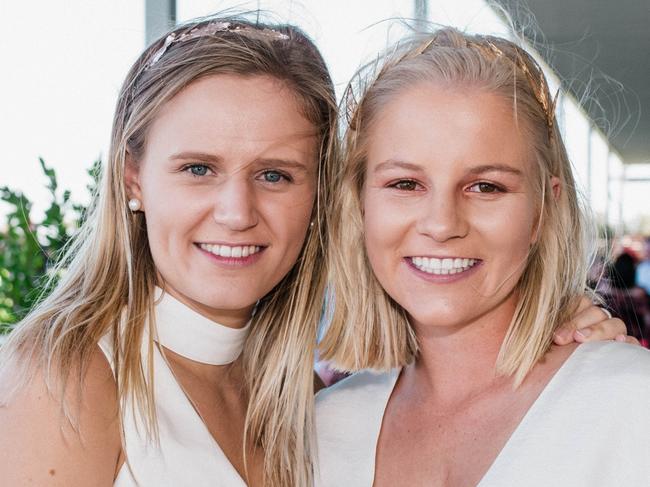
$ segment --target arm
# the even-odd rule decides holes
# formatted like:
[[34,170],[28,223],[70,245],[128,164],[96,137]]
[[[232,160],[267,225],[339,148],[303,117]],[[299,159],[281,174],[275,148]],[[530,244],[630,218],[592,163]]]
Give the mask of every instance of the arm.
[[[110,368],[101,351],[97,349],[92,358],[83,382],[83,390],[79,391],[78,378],[71,375],[65,395],[72,415],[76,420],[78,428],[74,428],[62,414],[61,401],[48,391],[42,374],[37,374],[33,380],[16,394],[5,407],[0,407],[0,457],[4,458],[0,466],[0,475],[3,485],[20,486],[32,485],[45,486],[112,486],[121,450],[115,382]],[[0,377],[0,387],[6,384],[11,370],[5,370]]]
[[564,345],[574,341],[580,343],[592,341],[612,340],[625,341],[629,343],[638,344],[638,341],[632,337],[627,336],[627,332],[626,325],[619,318],[612,318],[600,307],[593,304],[590,299],[585,296],[581,300],[580,304],[575,314],[569,322],[565,323],[557,329],[554,335],[554,342],[558,345]]

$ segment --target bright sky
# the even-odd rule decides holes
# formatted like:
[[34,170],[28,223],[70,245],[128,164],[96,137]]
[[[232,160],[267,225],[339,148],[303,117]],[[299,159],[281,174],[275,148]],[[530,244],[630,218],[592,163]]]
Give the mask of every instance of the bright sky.
[[[39,156],[56,169],[62,188],[70,189],[75,200],[85,202],[88,179],[85,171],[97,157],[106,157],[115,102],[120,85],[129,67],[144,47],[144,0],[71,0],[46,2],[1,0],[0,17],[5,20],[0,38],[0,58],[5,68],[0,79],[0,148],[0,184],[20,189],[36,202],[39,211],[46,202],[45,180],[38,165]],[[177,0],[177,13],[180,21],[232,8],[251,10],[259,7],[276,13],[279,20],[297,23],[318,43],[330,67],[339,92],[360,63],[385,46],[388,39],[399,35],[399,29],[384,19],[413,16],[413,0],[267,0],[251,1]],[[487,33],[507,33],[502,24],[482,0],[430,0],[429,5],[429,20]],[[624,208],[628,219],[637,218],[649,186],[638,183],[626,191]],[[599,192],[608,190],[602,179],[602,167],[592,171],[592,187]],[[574,145],[578,153],[586,143],[581,135]],[[607,159],[607,150],[603,154],[601,145],[598,151],[600,162]]]

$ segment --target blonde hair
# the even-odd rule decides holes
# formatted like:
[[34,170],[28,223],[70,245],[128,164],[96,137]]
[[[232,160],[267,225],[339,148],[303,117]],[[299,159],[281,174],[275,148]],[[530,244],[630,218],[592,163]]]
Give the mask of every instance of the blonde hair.
[[[519,302],[501,348],[496,369],[502,374],[515,376],[517,385],[550,347],[554,329],[575,311],[576,297],[585,292],[588,261],[587,226],[578,198],[569,160],[554,115],[554,104],[542,70],[532,57],[513,42],[497,37],[468,35],[451,28],[443,28],[432,34],[414,34],[361,70],[356,85],[348,86],[347,101],[348,124],[339,183],[343,195],[335,202],[331,217],[331,276],[336,303],[330,327],[321,344],[322,357],[333,361],[339,368],[350,370],[369,368],[383,370],[406,365],[416,358],[418,343],[405,311],[382,288],[372,271],[365,251],[359,244],[363,239],[363,216],[360,196],[365,182],[366,148],[369,128],[390,98],[417,83],[435,83],[454,90],[476,89],[498,94],[512,103],[515,119],[529,139],[536,170],[534,178],[538,200],[539,215],[536,241],[530,250],[523,274],[517,285]],[[562,188],[557,200],[551,189],[551,176],[559,178]]]
[[[72,371],[80,370],[83,379],[91,355],[101,337],[112,331],[117,392],[122,414],[126,398],[131,396],[150,433],[157,432],[151,366],[142,368],[141,346],[145,324],[151,322],[156,277],[155,266],[149,249],[143,214],[128,211],[124,174],[127,153],[137,162],[144,152],[147,131],[162,106],[192,82],[209,75],[270,76],[286,84],[298,99],[304,115],[317,129],[319,144],[317,193],[312,218],[316,225],[310,231],[295,265],[274,289],[259,301],[242,357],[249,401],[244,437],[265,450],[264,471],[265,486],[311,485],[312,481],[313,352],[325,281],[324,210],[331,185],[330,155],[336,151],[337,109],[333,85],[323,59],[313,43],[297,28],[287,25],[267,25],[236,18],[210,18],[180,26],[172,31],[177,39],[187,33],[183,41],[165,45],[167,34],[156,41],[142,54],[131,69],[120,92],[114,120],[108,164],[103,168],[100,187],[87,220],[53,273],[61,276],[55,287],[16,328],[2,351],[2,367],[16,367],[16,387],[28,380],[35,367],[43,370],[50,389],[55,378],[61,398]],[[216,21],[228,26],[206,35],[189,35]],[[149,351],[154,347],[149,337]]]

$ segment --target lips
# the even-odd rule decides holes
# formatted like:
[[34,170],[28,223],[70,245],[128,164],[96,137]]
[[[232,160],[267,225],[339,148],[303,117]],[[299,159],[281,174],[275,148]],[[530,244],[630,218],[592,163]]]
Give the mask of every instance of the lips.
[[423,272],[436,275],[450,275],[465,272],[481,262],[481,259],[467,258],[463,257],[443,258],[420,256],[414,256],[408,258],[414,267]]

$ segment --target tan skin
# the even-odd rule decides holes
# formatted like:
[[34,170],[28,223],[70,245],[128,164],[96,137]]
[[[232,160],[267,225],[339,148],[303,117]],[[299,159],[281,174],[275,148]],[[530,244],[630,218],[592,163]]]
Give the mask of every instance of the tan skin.
[[[537,208],[529,175],[532,171],[526,141],[514,122],[509,102],[494,94],[468,89],[461,91],[423,83],[395,95],[381,111],[369,137],[367,179],[363,195],[366,243],[373,270],[384,288],[408,313],[419,340],[420,351],[416,361],[402,370],[385,410],[376,452],[374,487],[399,485],[461,487],[477,485],[543,388],[577,346],[553,347],[514,393],[512,378],[499,376],[495,369],[496,358],[518,301],[515,286],[530,245],[536,238]],[[413,264],[413,257],[479,259],[480,264],[447,280],[420,271]],[[577,316],[598,313],[583,302]],[[556,177],[550,182],[556,196],[562,190]],[[566,338],[558,334],[556,342]]]
[[[252,305],[272,287],[294,262],[307,230],[314,192],[315,140],[312,127],[303,119],[290,93],[272,80],[264,78],[235,79],[226,76],[208,79],[165,108],[149,135],[146,160],[126,166],[129,197],[140,197],[149,225],[158,220],[159,224],[149,230],[153,254],[170,293],[198,312],[229,326],[242,326],[248,318]],[[99,348],[93,354],[82,388],[78,430],[73,430],[60,415],[60,401],[48,393],[41,374],[4,408],[0,408],[0,458],[0,476],[5,484],[15,486],[111,486],[124,462],[117,417],[117,394],[112,372]],[[248,477],[243,464],[243,425],[248,400],[243,393],[240,362],[218,367],[197,363],[166,350],[166,356],[176,378],[191,399],[213,437],[248,485],[260,485],[262,451],[249,451]],[[249,274],[206,266],[193,243],[215,239],[267,243],[269,263]],[[566,336],[556,338],[559,344],[582,338],[575,329],[591,330],[588,340],[611,339],[625,331],[619,320],[605,320],[602,312],[585,302],[573,321],[566,325]],[[221,165],[202,159],[170,160],[172,153],[192,151],[221,157]],[[286,184],[271,173],[274,169],[290,173],[295,184]],[[66,396],[74,405],[79,392],[71,379]],[[10,382],[8,369],[0,380],[0,389]],[[300,164],[273,166],[285,158]],[[209,166],[204,169],[185,167],[192,163]],[[205,176],[188,176],[188,171],[205,172]],[[275,217],[280,210],[286,217],[280,222]],[[168,141],[180,142],[176,147],[164,145]],[[211,286],[195,285],[210,280]],[[237,293],[224,292],[235,287]],[[184,280],[193,275],[200,278]]]

